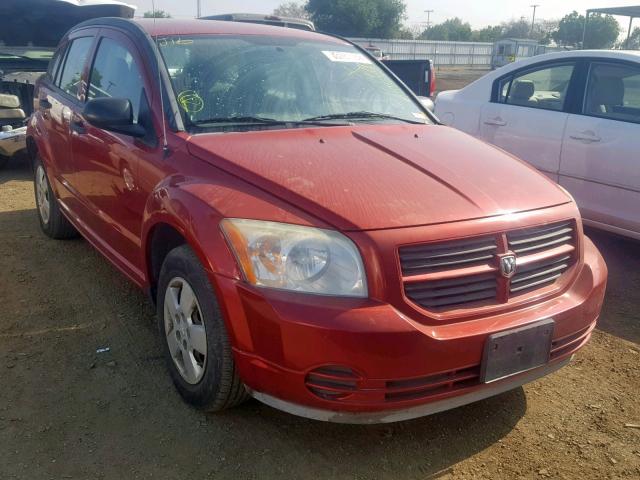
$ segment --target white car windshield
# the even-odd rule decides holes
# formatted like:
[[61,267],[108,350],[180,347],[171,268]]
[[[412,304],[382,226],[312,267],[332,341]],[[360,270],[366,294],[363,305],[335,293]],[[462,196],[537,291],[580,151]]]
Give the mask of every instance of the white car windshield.
[[352,123],[431,123],[422,106],[404,91],[376,62],[353,46],[346,43],[271,36],[246,35],[240,36],[210,35],[206,36],[178,36],[157,38],[187,129],[200,131],[213,129],[284,128],[308,124],[329,125]]

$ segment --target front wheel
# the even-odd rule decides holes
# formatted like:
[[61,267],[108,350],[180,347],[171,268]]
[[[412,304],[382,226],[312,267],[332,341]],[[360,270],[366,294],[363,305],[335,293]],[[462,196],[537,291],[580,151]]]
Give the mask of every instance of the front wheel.
[[39,221],[42,231],[48,236],[55,239],[65,239],[77,237],[79,234],[62,212],[52,190],[44,167],[40,159],[36,159],[34,166],[34,185],[35,197]]
[[218,411],[238,405],[249,396],[237,373],[226,328],[212,287],[205,271],[195,254],[188,246],[181,246],[171,251],[166,258],[161,269],[157,299],[159,328],[163,340],[164,352],[170,374],[178,391],[188,403],[207,411]]

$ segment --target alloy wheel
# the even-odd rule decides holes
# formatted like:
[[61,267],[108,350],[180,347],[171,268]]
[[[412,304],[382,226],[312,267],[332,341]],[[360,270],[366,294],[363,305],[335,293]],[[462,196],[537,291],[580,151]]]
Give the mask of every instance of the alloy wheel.
[[51,201],[46,174],[43,167],[39,165],[36,171],[36,181],[35,183],[37,203],[39,214],[43,224],[47,225],[50,217]]
[[175,277],[169,283],[165,293],[164,306],[164,322],[166,339],[172,359],[182,378],[188,383],[194,385],[200,382],[204,375],[207,357],[207,345],[206,332],[201,309],[193,289],[186,280],[180,277]]

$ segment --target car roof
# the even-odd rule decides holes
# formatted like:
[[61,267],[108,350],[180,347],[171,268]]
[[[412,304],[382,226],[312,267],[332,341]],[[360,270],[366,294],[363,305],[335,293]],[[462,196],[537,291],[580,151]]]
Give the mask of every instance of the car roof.
[[274,25],[266,22],[279,22],[289,24],[294,24],[307,27],[311,30],[315,30],[314,24],[309,20],[293,17],[289,17],[277,15],[245,13],[229,13],[227,14],[213,15],[202,17],[200,19],[211,20],[240,21],[258,23],[265,23],[270,25]]
[[137,18],[133,20],[152,37],[182,35],[262,35],[294,38],[330,42],[338,44],[347,44],[345,40],[311,31],[260,24],[214,20],[192,19],[188,20],[182,19],[161,19]]
[[509,65],[517,67],[558,59],[588,57],[619,59],[626,59],[632,61],[640,61],[640,51],[626,50],[568,50],[570,51],[553,52],[539,55],[520,60]]

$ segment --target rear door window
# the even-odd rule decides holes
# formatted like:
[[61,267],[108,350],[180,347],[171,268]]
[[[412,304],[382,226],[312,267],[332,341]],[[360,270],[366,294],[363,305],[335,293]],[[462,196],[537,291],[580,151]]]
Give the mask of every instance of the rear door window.
[[621,121],[640,123],[640,67],[622,64],[595,63],[591,65],[584,104],[583,110],[587,115],[601,117]]
[[57,85],[64,91],[70,95],[77,98],[81,91],[82,73],[92,46],[94,37],[82,37],[73,40],[69,48],[68,48],[64,66]]
[[499,85],[499,102],[511,105],[523,106],[542,109],[563,111],[568,89],[575,67],[575,63],[554,65],[523,72],[502,80]]
[[55,81],[57,74],[61,61],[64,57],[66,50],[66,45],[57,50],[49,64],[48,70],[47,74],[49,79]]

